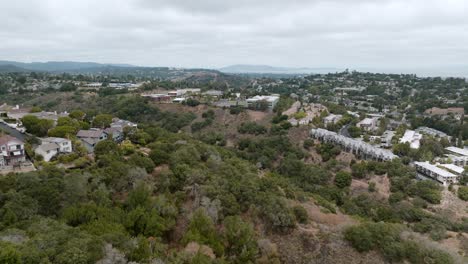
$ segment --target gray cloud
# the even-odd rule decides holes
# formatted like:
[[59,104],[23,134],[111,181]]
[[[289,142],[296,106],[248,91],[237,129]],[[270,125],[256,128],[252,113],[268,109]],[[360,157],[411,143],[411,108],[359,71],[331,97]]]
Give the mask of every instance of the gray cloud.
[[230,1],[208,0],[195,1],[191,0],[79,0],[62,1],[58,0],[19,0],[2,2],[0,36],[0,59],[27,61],[62,60],[71,60],[126,63],[155,66],[216,67],[240,63],[319,67],[324,66],[349,67],[371,67],[388,68],[464,64],[468,58],[468,2],[463,0],[382,0],[378,1],[364,0],[288,0],[244,0]]

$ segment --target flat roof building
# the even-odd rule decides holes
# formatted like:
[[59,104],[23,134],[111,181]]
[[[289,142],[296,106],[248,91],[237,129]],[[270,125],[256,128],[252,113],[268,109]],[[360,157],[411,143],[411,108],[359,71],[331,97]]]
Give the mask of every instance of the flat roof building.
[[275,95],[263,96],[258,95],[256,96],[255,96],[246,100],[248,105],[248,107],[254,106],[257,103],[261,101],[263,101],[267,102],[269,108],[272,109],[276,105],[279,100],[279,95]]
[[443,132],[432,128],[426,127],[418,127],[415,131],[420,133],[423,134],[431,136],[438,138],[451,138],[447,134]]
[[368,159],[380,161],[387,161],[392,160],[398,157],[389,150],[383,149],[362,141],[346,137],[325,129],[317,128],[319,129],[312,129],[310,132],[312,137],[319,139],[323,142],[335,144],[341,146],[344,151],[349,152],[363,159]]
[[402,143],[408,143],[410,144],[410,148],[415,149],[419,149],[420,145],[420,140],[422,139],[422,135],[419,133],[413,130],[406,130],[405,133],[402,138],[400,138],[399,142]]
[[451,184],[458,183],[459,175],[452,173],[453,168],[449,169],[454,165],[451,166],[446,164],[439,165],[441,164],[435,165],[431,164],[427,162],[415,162],[414,164],[417,172],[417,176],[424,179],[428,178],[436,181],[446,186]]
[[457,156],[468,156],[468,150],[456,147],[450,146],[452,147],[447,147],[446,150],[450,153]]

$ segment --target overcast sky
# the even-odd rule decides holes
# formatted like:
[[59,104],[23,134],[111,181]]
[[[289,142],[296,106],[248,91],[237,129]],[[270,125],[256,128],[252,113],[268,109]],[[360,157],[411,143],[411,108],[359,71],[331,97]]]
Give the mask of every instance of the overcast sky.
[[148,66],[217,67],[235,64],[266,64],[275,66],[312,67],[350,67],[401,68],[468,65],[468,1],[462,0],[230,0],[39,0],[3,0],[0,9],[0,60],[37,61],[65,60],[125,63]]

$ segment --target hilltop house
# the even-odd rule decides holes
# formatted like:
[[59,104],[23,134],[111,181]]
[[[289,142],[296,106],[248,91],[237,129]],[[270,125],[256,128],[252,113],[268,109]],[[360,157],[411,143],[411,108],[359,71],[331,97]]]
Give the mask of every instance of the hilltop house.
[[344,116],[340,115],[331,114],[329,115],[323,119],[325,127],[326,126],[327,126],[331,124],[335,124],[339,122],[342,118]]
[[103,131],[109,136],[112,136],[112,140],[119,143],[123,141],[124,139],[124,130],[126,127],[133,128],[137,128],[137,124],[130,121],[125,120],[117,118],[114,118],[109,128],[107,128]]
[[0,148],[1,152],[0,163],[0,167],[9,166],[13,166],[18,165],[26,161],[25,151],[24,147],[24,143],[20,140],[16,138],[9,135],[2,135],[0,138]]
[[355,125],[365,131],[370,131],[368,132],[375,131],[378,127],[378,117],[374,117],[370,118],[366,118],[359,122]]
[[62,138],[52,137],[48,137],[46,138],[42,138],[41,141],[41,145],[40,145],[35,149],[35,153],[42,156],[44,159],[44,161],[49,161],[55,156],[60,153],[71,153],[72,151],[72,144],[71,140]]
[[83,143],[88,152],[90,153],[94,152],[94,148],[97,143],[101,141],[106,140],[108,137],[108,133],[101,129],[91,129],[89,130],[82,130],[78,131],[77,136]]

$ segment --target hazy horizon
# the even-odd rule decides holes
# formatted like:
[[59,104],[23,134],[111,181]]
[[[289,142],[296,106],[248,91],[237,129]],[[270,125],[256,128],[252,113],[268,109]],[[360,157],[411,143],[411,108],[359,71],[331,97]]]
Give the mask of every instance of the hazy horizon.
[[2,4],[2,19],[6,22],[0,29],[0,58],[4,60],[23,61],[88,61],[104,63],[125,63],[142,66],[162,66],[192,68],[217,68],[237,64],[260,64],[281,67],[406,69],[459,67],[468,61],[468,34],[463,34],[468,27],[468,2],[460,0],[439,1],[435,0],[383,0],[379,1],[361,0],[354,1],[336,0],[291,0],[286,4],[280,0],[234,1],[218,1],[212,0],[192,1],[136,0],[68,1],[48,0],[42,1],[22,0],[17,2],[8,1]]

